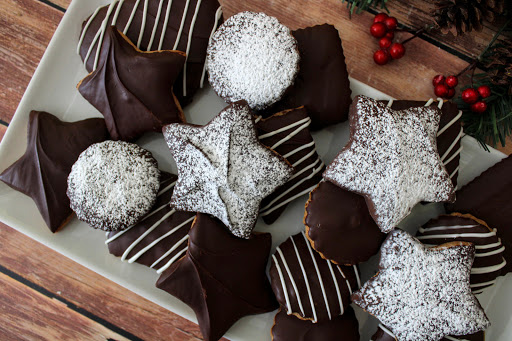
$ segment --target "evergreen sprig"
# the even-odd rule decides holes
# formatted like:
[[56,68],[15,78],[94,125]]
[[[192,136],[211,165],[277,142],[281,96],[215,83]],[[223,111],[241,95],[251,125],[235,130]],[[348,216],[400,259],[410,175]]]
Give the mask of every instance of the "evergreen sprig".
[[342,3],[347,3],[347,7],[349,10],[349,15],[351,16],[354,12],[355,10],[356,14],[360,14],[361,12],[366,10],[370,7],[379,7],[380,5],[380,9],[385,9],[389,14],[389,11],[385,4],[389,1],[387,0],[342,0]]

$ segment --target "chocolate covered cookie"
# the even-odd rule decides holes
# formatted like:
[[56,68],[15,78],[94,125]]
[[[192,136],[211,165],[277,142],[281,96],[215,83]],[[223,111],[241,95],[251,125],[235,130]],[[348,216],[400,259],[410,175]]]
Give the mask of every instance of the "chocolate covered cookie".
[[159,193],[158,191],[156,202],[148,213],[136,223],[124,230],[109,232],[106,242],[110,253],[130,263],[136,262],[156,269],[159,274],[169,267],[187,251],[188,233],[195,217],[195,213],[176,211],[169,206],[174,186],[177,180],[176,175],[161,171]]
[[40,111],[30,111],[27,133],[27,147],[23,156],[0,174],[0,180],[12,188],[29,196],[33,199],[42,217],[51,232],[57,232],[66,224],[73,212],[69,206],[69,200],[66,194],[67,179],[72,166],[84,150],[92,144],[106,140],[108,135],[104,119],[94,118],[73,122],[64,122],[49,113]]
[[[170,50],[178,50],[186,53],[183,68],[179,76],[167,85],[171,87],[174,82],[174,92],[183,106],[189,103],[197,90],[204,85],[206,71],[205,62],[207,45],[222,18],[222,10],[217,0],[124,0],[120,1],[112,1],[109,5],[97,8],[83,23],[77,49],[88,71],[93,71],[99,64],[100,56],[97,47],[102,45],[105,38],[105,32],[109,26],[115,26],[133,42],[137,48],[143,51]],[[142,74],[134,77],[136,81],[145,76]]]
[[73,166],[68,177],[67,195],[70,200],[70,206],[80,220],[88,223],[91,227],[108,231],[122,230],[138,222],[152,207],[156,200],[159,187],[160,172],[157,166],[157,162],[150,152],[134,144],[120,141],[108,141],[92,145],[83,152]]
[[337,316],[343,314],[346,308],[350,303],[350,295],[360,287],[358,270],[356,266],[347,267],[334,264],[327,260],[321,258],[319,254],[312,249],[304,233],[299,233],[289,238],[279,246],[273,256],[270,271],[271,285],[277,299],[288,315],[292,314],[301,319],[311,320],[315,323],[331,320]]
[[226,20],[213,35],[207,49],[207,65],[210,83],[217,94],[229,103],[241,100],[246,100],[252,109],[261,110],[276,102],[293,83],[297,74],[299,63],[299,55],[296,41],[287,27],[283,25],[275,18],[265,14],[246,11],[234,15]]
[[321,175],[325,167],[316,150],[316,146],[309,129],[312,121],[304,107],[287,110],[275,114],[268,118],[256,117],[256,125],[260,141],[266,146],[274,150],[284,157],[294,168],[295,172],[289,180],[270,195],[263,199],[261,203],[260,215],[267,224],[273,223],[281,214],[289,203],[310,192],[322,179]]
[[278,307],[266,275],[266,267],[271,246],[271,235],[267,233],[252,234],[248,239],[239,238],[231,234],[228,230],[219,220],[208,215],[198,213],[189,234],[189,245],[185,256],[162,273],[156,284],[157,287],[178,298],[194,310],[204,339],[208,341],[218,340],[237,320],[244,316],[272,311]]

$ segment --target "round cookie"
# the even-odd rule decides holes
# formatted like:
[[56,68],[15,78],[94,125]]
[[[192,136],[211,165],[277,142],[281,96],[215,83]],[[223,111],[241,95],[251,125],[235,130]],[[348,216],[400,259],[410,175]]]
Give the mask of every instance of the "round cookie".
[[471,288],[474,293],[480,293],[486,288],[494,284],[506,262],[503,256],[505,248],[496,234],[496,229],[492,229],[484,222],[468,214],[453,213],[450,215],[443,215],[431,220],[421,227],[415,237],[425,244],[432,246],[454,241],[464,241],[473,243],[476,249],[475,253],[475,257],[471,271],[470,280]]
[[303,232],[292,236],[276,248],[276,252],[272,257],[270,276],[272,288],[280,305],[285,308],[288,315],[292,314],[301,319],[310,320],[316,323],[334,319],[337,315],[342,315],[350,303],[350,295],[361,286],[357,266],[348,267],[336,265],[329,261],[322,258],[318,253],[313,250],[304,233]]
[[153,158],[151,153],[134,144],[120,141],[105,141],[91,146],[83,152],[73,166],[68,178],[67,196],[70,200],[70,206],[79,219],[87,223],[93,227],[108,231],[122,230],[134,224],[149,211],[155,202],[159,187],[160,172],[157,167],[157,161]]
[[275,18],[265,14],[246,11],[232,16],[215,32],[208,46],[207,53],[207,65],[210,83],[217,94],[228,102],[235,102],[239,100],[246,100],[251,108],[258,110],[263,109],[279,100],[285,92],[293,83],[298,72],[299,54],[296,41],[287,27],[283,25]]
[[287,315],[285,310],[282,307],[275,316],[274,320],[274,324],[271,330],[272,341],[287,341],[291,340],[296,341],[337,341],[341,340],[346,341],[359,341],[359,325],[353,309],[348,306],[344,314],[336,316],[333,320],[315,323],[307,320],[302,320],[292,315]]
[[306,234],[314,249],[320,253],[323,258],[329,259],[338,264],[350,265],[359,263],[367,260],[373,255],[377,253],[386,235],[380,231],[370,214],[364,197],[341,188],[328,181],[323,181],[311,193],[305,208],[304,224],[306,225]]

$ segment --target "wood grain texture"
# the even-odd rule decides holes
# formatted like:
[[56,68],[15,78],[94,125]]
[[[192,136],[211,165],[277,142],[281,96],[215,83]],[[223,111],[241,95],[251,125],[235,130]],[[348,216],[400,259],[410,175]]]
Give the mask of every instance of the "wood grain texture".
[[6,126],[2,124],[0,124],[0,141],[1,141],[7,129],[7,126]]
[[63,340],[67,339],[80,340],[101,340],[114,339],[120,341],[129,340],[124,337],[110,330],[104,326],[70,309],[63,302],[47,297],[0,272],[0,286],[3,292],[0,296],[0,334],[3,340],[18,340],[22,339],[29,340]]

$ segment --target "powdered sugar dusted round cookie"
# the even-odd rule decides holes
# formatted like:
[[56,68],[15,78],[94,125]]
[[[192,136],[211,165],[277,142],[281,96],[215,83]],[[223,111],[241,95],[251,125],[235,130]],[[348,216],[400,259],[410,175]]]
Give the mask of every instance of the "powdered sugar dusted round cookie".
[[293,83],[298,71],[299,55],[296,41],[287,27],[283,25],[275,18],[265,14],[246,11],[232,16],[220,27],[213,36],[207,50],[207,64],[209,75],[209,80],[216,93],[228,102],[234,102],[240,100],[246,100],[251,108],[260,110],[278,101]]
[[108,141],[92,145],[81,154],[73,166],[68,178],[67,194],[70,200],[70,206],[80,219],[93,227],[108,231],[121,230],[136,223],[141,217],[149,211],[155,202],[159,187],[160,172],[157,167],[157,162],[150,152],[134,144],[120,141]]

